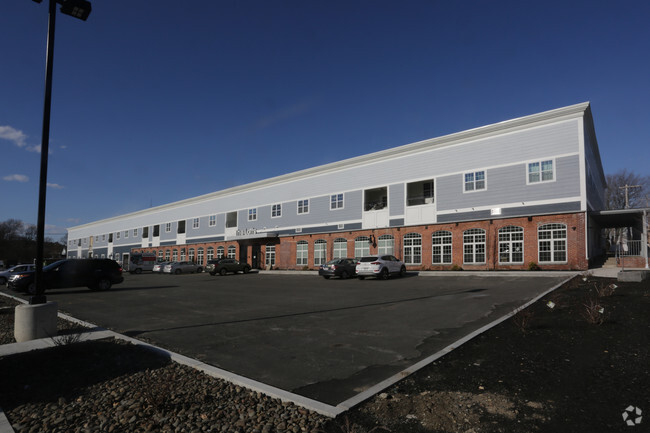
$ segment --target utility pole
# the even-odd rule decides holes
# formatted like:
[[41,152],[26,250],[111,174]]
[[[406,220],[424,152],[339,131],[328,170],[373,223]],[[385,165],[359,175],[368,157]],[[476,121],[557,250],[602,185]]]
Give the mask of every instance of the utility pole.
[[625,209],[629,209],[629,201],[628,192],[630,188],[640,188],[643,186],[639,185],[626,185],[622,187],[619,187],[619,189],[625,189]]

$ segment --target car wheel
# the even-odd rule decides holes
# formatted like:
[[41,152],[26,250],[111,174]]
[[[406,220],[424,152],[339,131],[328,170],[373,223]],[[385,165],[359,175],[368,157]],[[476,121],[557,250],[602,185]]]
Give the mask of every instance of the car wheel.
[[327,280],[328,279],[331,277],[328,275],[323,275],[323,278]]
[[199,267],[196,272],[198,273],[202,273],[203,272],[203,268]]
[[389,272],[387,268],[385,267],[384,267],[379,274],[379,279],[386,280],[389,278]]
[[142,273],[142,269],[140,268],[136,268],[135,273],[135,274],[139,274],[138,275]]
[[227,273],[227,272],[226,268],[222,268],[219,272],[219,273],[221,276],[225,276]]
[[175,272],[173,273],[177,275],[182,273],[181,269],[177,269],[174,271]]
[[251,269],[251,268],[247,266],[248,267],[244,267],[243,272],[245,274],[249,273]]
[[341,274],[341,279],[348,279],[349,277],[349,275],[347,271],[343,271]]
[[108,290],[111,288],[112,284],[110,280],[105,278],[99,280],[96,285],[97,290],[103,291]]
[[406,270],[405,266],[402,266],[400,269],[400,274],[399,272],[400,277],[405,277],[406,275]]

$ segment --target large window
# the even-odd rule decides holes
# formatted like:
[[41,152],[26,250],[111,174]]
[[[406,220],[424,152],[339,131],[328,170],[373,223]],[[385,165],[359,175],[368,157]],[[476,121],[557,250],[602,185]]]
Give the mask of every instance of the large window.
[[538,245],[539,263],[547,262],[567,262],[567,232],[566,225],[562,224],[553,223],[539,226],[538,231]]
[[421,235],[417,233],[409,233],[404,236],[404,262],[409,265],[421,264],[422,250],[422,244]]
[[229,247],[228,245],[228,251],[227,258],[231,259],[235,259],[236,257],[236,248],[234,245],[230,245]]
[[232,212],[228,212],[226,215],[226,228],[233,228],[238,226],[237,217],[237,213],[238,212],[234,211]]
[[203,265],[204,263],[204,249],[203,247],[199,247],[197,250],[197,262],[199,265]]
[[175,249],[172,252],[172,261],[176,262],[177,260],[178,262],[178,251],[179,250]]
[[296,264],[299,265],[304,266],[308,265],[308,241],[298,241],[296,247]]
[[170,261],[170,250],[165,250],[164,256],[164,260],[167,262]]
[[498,236],[499,240],[499,263],[523,263],[524,259],[523,254],[523,244],[524,230],[522,227],[510,226],[499,228]]
[[348,257],[347,256],[347,240],[343,238],[338,238],[334,240],[333,245],[333,259],[342,258]]
[[468,192],[480,190],[485,190],[486,186],[485,171],[475,171],[477,172],[465,173],[464,176],[464,191]]
[[430,179],[425,181],[412,182],[407,184],[407,198],[406,202],[407,206],[415,206],[419,205],[430,204],[434,202],[434,181]]
[[474,264],[485,263],[486,239],[485,230],[481,229],[469,229],[463,233],[463,241],[464,263],[469,264]]
[[266,266],[275,266],[276,260],[276,250],[275,245],[271,244],[267,244],[265,250],[265,262]]
[[182,221],[178,221],[177,226],[177,232],[178,234],[182,234],[186,232],[186,221],[184,220],[180,220]]
[[542,161],[538,161],[534,162],[528,164],[528,183],[536,183],[552,181],[555,179],[554,175],[553,160],[546,160]]
[[164,251],[162,250],[158,250],[157,261],[162,263],[164,255]]
[[186,261],[186,250],[185,248],[181,248],[180,253],[180,261]]
[[332,210],[339,209],[344,207],[344,196],[341,192],[341,194],[335,194],[330,196],[330,209]]
[[377,245],[378,243],[378,255],[394,255],[394,239],[392,235],[381,235],[378,240]]
[[225,250],[223,246],[218,246],[216,252],[216,257],[217,259],[221,259],[224,258],[224,254]]
[[370,255],[370,241],[369,237],[365,236],[360,236],[355,239],[355,246],[354,257],[362,257]]
[[297,209],[297,213],[300,214],[305,214],[309,213],[309,202],[308,198],[303,200],[298,200]]
[[388,203],[388,196],[387,187],[377,188],[364,191],[364,210],[367,211],[376,210],[380,210],[386,208]]
[[452,233],[448,231],[437,231],[432,234],[432,264],[452,264]]
[[207,248],[207,252],[206,259],[208,260],[212,260],[214,257],[214,249],[213,247],[209,247]]
[[194,262],[195,256],[195,252],[194,248],[189,248],[188,253],[188,261],[193,262]]
[[315,241],[314,248],[314,265],[320,265],[326,263],[326,256],[327,242],[321,239]]

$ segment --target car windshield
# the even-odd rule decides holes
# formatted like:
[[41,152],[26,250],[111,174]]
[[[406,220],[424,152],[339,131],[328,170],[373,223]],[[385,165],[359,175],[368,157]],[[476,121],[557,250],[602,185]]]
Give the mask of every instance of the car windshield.
[[66,261],[67,260],[59,260],[43,268],[44,271],[48,271],[56,268]]
[[333,259],[335,260],[331,260],[326,263],[326,265],[330,265],[339,263],[340,261],[340,259]]
[[378,258],[375,256],[370,256],[366,257],[362,257],[360,261],[361,262],[372,262],[377,260]]

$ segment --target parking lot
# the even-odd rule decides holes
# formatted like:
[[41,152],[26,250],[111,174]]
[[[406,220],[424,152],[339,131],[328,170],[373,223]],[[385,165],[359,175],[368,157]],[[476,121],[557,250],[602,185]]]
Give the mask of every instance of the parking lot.
[[269,272],[212,277],[208,274],[172,275],[149,274],[125,275],[125,281],[106,292],[94,292],[84,288],[48,291],[48,300],[58,302],[60,311],[126,335],[141,339],[243,376],[329,404],[336,405],[426,358],[562,282],[567,275],[510,276],[502,273],[487,277],[472,274],[428,277],[414,275],[385,281],[322,279],[315,275]]

